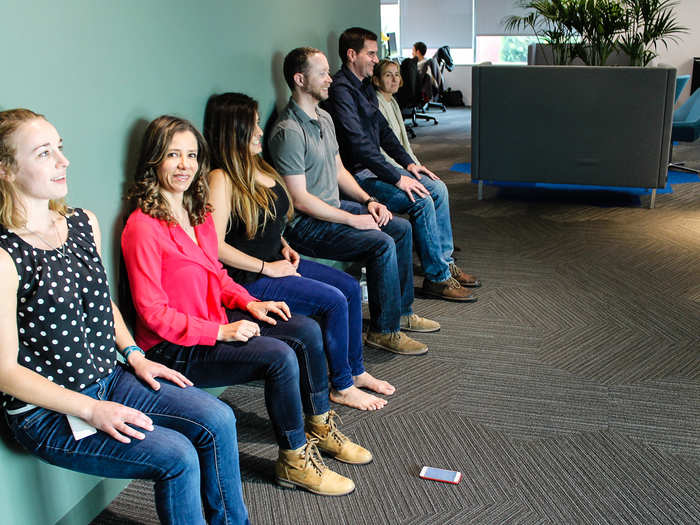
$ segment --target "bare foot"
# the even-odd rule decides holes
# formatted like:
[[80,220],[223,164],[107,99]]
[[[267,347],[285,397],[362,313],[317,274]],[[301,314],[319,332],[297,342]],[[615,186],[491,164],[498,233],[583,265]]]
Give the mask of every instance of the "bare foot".
[[353,376],[355,386],[359,388],[365,388],[381,394],[390,395],[395,392],[395,387],[388,382],[375,378],[366,371],[357,376]]
[[349,388],[341,390],[331,389],[330,396],[331,401],[354,408],[362,410],[378,410],[382,408],[386,405],[387,401],[365,392],[354,386],[350,386]]

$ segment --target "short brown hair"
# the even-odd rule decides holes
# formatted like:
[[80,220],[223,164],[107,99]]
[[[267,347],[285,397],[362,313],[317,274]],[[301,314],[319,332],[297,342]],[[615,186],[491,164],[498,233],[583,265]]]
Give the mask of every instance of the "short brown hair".
[[210,210],[208,203],[208,188],[207,177],[209,170],[209,151],[205,139],[190,121],[174,116],[164,115],[152,121],[148,126],[142,141],[142,145],[133,184],[127,196],[147,215],[171,223],[177,222],[165,198],[160,192],[160,185],[157,174],[158,167],[164,159],[169,146],[176,133],[189,131],[195,136],[198,147],[198,169],[190,186],[184,195],[184,206],[193,225],[203,224],[206,215]]
[[366,40],[374,41],[378,40],[377,34],[369,30],[358,27],[353,27],[345,30],[339,37],[339,53],[342,64],[346,64],[348,60],[347,53],[349,49],[353,49],[357,54],[363,49]]
[[284,60],[283,69],[285,81],[286,81],[291,91],[295,91],[294,74],[301,73],[305,74],[308,69],[308,61],[310,57],[316,54],[322,53],[319,49],[308,47],[300,47],[294,49],[287,54]]
[[[9,176],[16,166],[16,150],[10,139],[19,128],[25,123],[37,119],[46,119],[43,115],[24,108],[19,108],[0,112],[0,165],[6,172],[6,176],[0,178],[0,223],[7,228],[16,228],[25,226],[26,219],[16,192],[13,182]],[[68,209],[63,198],[49,201],[49,208],[63,215],[68,214]]]

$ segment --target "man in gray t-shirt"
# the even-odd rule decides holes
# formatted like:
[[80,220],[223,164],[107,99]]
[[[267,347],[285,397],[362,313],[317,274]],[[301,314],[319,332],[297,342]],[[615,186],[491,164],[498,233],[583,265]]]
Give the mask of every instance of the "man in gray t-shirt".
[[[297,215],[285,232],[285,239],[303,255],[343,261],[363,260],[366,265],[370,314],[370,326],[367,336],[367,345],[396,353],[417,355],[426,353],[428,346],[405,335],[401,330],[423,332],[437,331],[440,327],[437,322],[422,318],[412,312],[413,292],[411,225],[404,219],[393,217],[386,207],[367,194],[344,167],[340,158],[332,120],[328,113],[318,107],[319,102],[326,99],[331,81],[327,59],[318,49],[298,48],[288,54],[284,62],[284,76],[293,94],[273,128],[269,141],[269,150],[274,166],[284,178],[293,200]],[[352,200],[340,200],[339,191]]]

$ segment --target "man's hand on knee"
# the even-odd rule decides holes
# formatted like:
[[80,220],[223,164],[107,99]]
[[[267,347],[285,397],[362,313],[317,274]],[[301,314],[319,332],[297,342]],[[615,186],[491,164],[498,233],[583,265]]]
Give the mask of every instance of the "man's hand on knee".
[[403,174],[400,179],[395,184],[396,188],[397,187],[406,193],[411,201],[411,202],[415,202],[415,198],[412,193],[414,193],[420,197],[429,197],[430,195],[428,191],[422,183],[417,180]]
[[421,177],[421,173],[426,175],[433,180],[439,180],[439,177],[431,171],[426,167],[422,165],[418,165],[413,163],[406,166],[406,171],[412,173],[419,181]]

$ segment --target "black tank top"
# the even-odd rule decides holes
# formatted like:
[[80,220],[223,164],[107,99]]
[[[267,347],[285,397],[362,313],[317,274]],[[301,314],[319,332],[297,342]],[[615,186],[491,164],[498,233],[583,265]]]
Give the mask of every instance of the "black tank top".
[[[278,261],[281,257],[281,251],[282,247],[281,240],[282,233],[286,225],[286,217],[289,207],[289,202],[286,193],[278,182],[271,189],[274,194],[273,218],[268,220],[264,228],[259,228],[255,235],[252,239],[248,239],[245,226],[237,217],[231,216],[231,227],[225,237],[226,243],[253,257],[269,262]],[[240,284],[246,284],[255,280],[258,276],[258,272],[251,272],[226,266],[229,275]],[[261,210],[258,219],[260,225],[262,225],[264,215]]]
[[[114,323],[106,274],[96,248],[89,218],[82,209],[76,209],[67,217],[68,235],[64,246],[54,250],[44,250],[31,246],[20,237],[0,225],[0,247],[6,250],[14,261],[19,278],[17,297],[17,321],[19,344],[18,363],[59,385],[74,391],[80,391],[111,373],[116,363],[114,340]],[[27,404],[2,392],[2,406],[9,411],[20,409]]]

